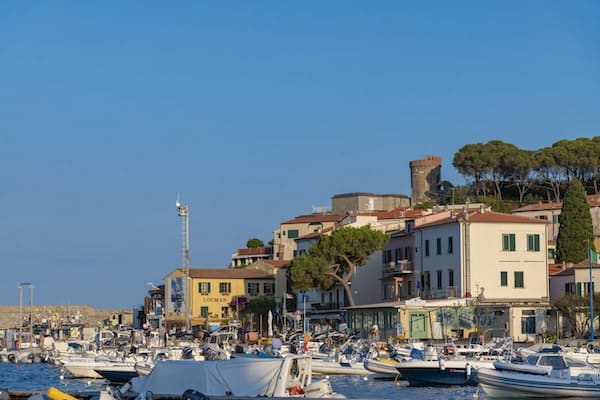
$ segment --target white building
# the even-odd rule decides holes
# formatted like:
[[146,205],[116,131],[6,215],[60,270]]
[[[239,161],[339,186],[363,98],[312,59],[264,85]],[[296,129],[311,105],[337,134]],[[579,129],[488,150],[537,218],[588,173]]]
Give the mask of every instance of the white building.
[[486,211],[482,208],[478,211],[468,211],[453,213],[447,218],[417,227],[415,231],[415,272],[418,276],[422,297],[426,299],[461,297],[470,298],[479,306],[494,305],[486,308],[488,313],[483,320],[490,320],[490,326],[498,327],[500,319],[514,341],[523,341],[532,339],[545,331],[545,317],[549,304],[546,222],[531,218]]

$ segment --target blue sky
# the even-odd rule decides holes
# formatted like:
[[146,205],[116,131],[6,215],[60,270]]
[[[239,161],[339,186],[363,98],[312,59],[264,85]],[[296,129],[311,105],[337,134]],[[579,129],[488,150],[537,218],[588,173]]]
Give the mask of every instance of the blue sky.
[[190,254],[192,267],[226,267],[233,252],[253,236],[268,241],[280,222],[311,211],[313,206],[330,206],[332,195],[356,191],[410,195],[409,161],[434,153],[443,157],[442,179],[465,184],[452,166],[453,154],[465,144],[499,139],[527,149],[538,149],[559,140],[600,135],[600,1],[306,1],[140,2],[10,1],[0,3],[0,180],[0,304],[19,304],[19,282],[34,283],[34,304],[90,304],[103,308],[128,308],[142,303],[149,282],[158,282],[181,262],[181,221],[174,208],[177,192],[191,210]]

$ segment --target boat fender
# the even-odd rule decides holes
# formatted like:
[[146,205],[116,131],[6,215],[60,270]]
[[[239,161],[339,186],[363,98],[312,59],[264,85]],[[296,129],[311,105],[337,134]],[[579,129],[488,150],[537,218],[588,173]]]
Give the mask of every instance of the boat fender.
[[467,363],[466,366],[466,373],[467,377],[470,377],[472,372],[472,367],[470,363]]
[[444,358],[439,358],[439,367],[441,371],[445,370],[445,362]]
[[77,400],[77,398],[66,393],[54,387],[50,387],[47,391],[46,395],[51,399],[54,400]]
[[300,395],[304,394],[304,391],[301,386],[297,385],[290,387],[290,395],[294,396],[296,395]]

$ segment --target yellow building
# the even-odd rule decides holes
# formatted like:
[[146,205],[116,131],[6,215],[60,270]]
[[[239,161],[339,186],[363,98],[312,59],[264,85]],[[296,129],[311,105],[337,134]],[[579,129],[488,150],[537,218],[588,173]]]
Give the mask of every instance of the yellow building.
[[[186,275],[184,269],[178,268],[165,277],[165,323],[168,330],[177,327],[185,327],[188,317],[192,326],[207,326],[207,324],[221,324],[238,318],[239,308],[248,301],[259,296],[274,296],[276,271],[274,268],[254,268],[250,267],[243,269],[221,268],[190,268],[187,291],[184,285]],[[186,305],[186,293],[190,294],[191,301]],[[186,306],[188,306],[188,313],[186,316]]]

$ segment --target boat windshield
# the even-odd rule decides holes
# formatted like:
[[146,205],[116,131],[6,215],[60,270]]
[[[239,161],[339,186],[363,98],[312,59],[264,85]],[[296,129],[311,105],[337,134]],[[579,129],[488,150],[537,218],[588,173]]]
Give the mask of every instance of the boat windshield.
[[539,357],[540,356],[534,355],[528,355],[526,359],[527,364],[532,365],[537,365],[537,364]]
[[557,356],[542,356],[539,361],[538,365],[543,366],[551,366],[553,370],[569,369],[567,368],[569,368],[565,361],[563,357]]

